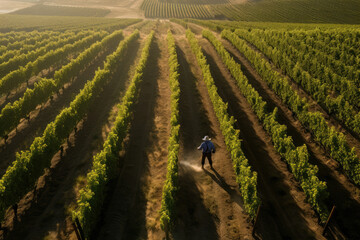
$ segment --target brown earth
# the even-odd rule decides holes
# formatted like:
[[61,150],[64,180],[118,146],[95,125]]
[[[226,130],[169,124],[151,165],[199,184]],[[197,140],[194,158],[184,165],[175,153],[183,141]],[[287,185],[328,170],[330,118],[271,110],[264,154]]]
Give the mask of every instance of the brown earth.
[[[171,92],[168,80],[168,57],[166,37],[166,24],[162,24],[158,26],[155,36],[155,41],[152,47],[150,54],[151,59],[144,75],[144,80],[142,87],[138,104],[134,112],[134,118],[124,159],[124,166],[119,179],[117,181],[116,189],[113,193],[105,215],[98,239],[113,239],[115,235],[119,239],[136,239],[140,238],[155,239],[160,239],[165,235],[160,229],[159,219],[160,217],[159,211],[161,206],[162,190],[166,175],[167,157],[167,147],[170,134],[170,96]],[[129,183],[132,190],[127,190]],[[126,197],[123,196],[126,191]]]
[[[251,239],[251,227],[247,215],[243,213],[243,206],[241,198],[236,182],[231,160],[226,148],[220,129],[211,105],[205,84],[202,80],[201,72],[192,53],[184,34],[175,35],[178,47],[178,55],[180,66],[180,90],[181,88],[180,105],[181,143],[180,156],[179,191],[178,195],[177,210],[178,214],[177,225],[173,234],[174,239],[239,239],[240,237],[246,239]],[[196,149],[204,135],[210,135],[212,138],[217,150],[213,157],[213,165],[215,170],[209,171],[207,162],[206,169],[202,171],[200,162],[201,154]]]
[[134,109],[134,116],[125,149],[125,154],[120,160],[122,167],[119,177],[109,189],[109,198],[104,202],[103,216],[101,216],[99,225],[93,235],[92,239],[121,239],[136,238],[136,236],[146,234],[146,210],[147,206],[146,195],[146,190],[142,188],[145,186],[146,175],[149,171],[150,165],[148,152],[151,145],[150,141],[152,132],[155,126],[155,117],[154,113],[156,102],[156,97],[159,93],[157,81],[160,75],[158,64],[160,53],[158,42],[156,40],[152,45],[149,63],[145,70],[138,101]]
[[34,5],[35,4],[30,2],[14,1],[0,0],[0,14],[7,13],[14,11]]
[[167,165],[167,151],[168,141],[170,134],[170,123],[171,107],[170,103],[171,99],[171,91],[169,81],[169,68],[168,64],[169,54],[167,48],[167,41],[166,37],[168,24],[161,24],[156,36],[160,52],[160,56],[157,63],[160,75],[157,79],[157,87],[158,91],[155,108],[155,113],[154,126],[150,135],[150,140],[151,144],[147,151],[149,162],[149,169],[147,176],[147,180],[145,180],[147,205],[146,214],[147,239],[163,239],[164,234],[160,227],[160,216],[159,211],[161,207],[162,191],[164,183],[166,179]]

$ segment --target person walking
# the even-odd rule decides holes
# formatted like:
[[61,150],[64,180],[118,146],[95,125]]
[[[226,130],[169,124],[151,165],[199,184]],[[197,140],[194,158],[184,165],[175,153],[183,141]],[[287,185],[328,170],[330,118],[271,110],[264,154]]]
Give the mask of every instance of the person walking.
[[199,147],[196,149],[201,150],[202,150],[202,168],[204,168],[205,158],[207,158],[209,162],[211,169],[213,169],[212,163],[212,159],[211,157],[212,153],[215,153],[215,147],[213,143],[211,142],[211,138],[208,137],[210,136],[206,136],[202,139],[203,141]]

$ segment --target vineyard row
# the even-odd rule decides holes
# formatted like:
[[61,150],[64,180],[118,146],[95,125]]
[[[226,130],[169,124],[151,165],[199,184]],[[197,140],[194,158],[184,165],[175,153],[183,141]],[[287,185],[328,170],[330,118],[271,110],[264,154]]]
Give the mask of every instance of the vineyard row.
[[314,139],[328,150],[332,158],[339,162],[343,168],[345,172],[356,184],[360,184],[360,163],[354,148],[351,149],[343,134],[338,132],[332,127],[330,127],[323,116],[320,112],[310,112],[306,100],[301,98],[292,88],[287,79],[274,70],[269,62],[263,58],[261,54],[253,50],[245,41],[241,39],[235,34],[225,29],[222,33],[222,37],[228,40],[249,60],[260,75],[267,83],[270,87],[293,112],[304,126],[310,130],[314,137]]
[[[100,42],[96,42],[79,55],[79,56],[63,67],[55,72],[54,79],[49,79],[43,78],[35,84],[33,89],[28,88],[21,98],[13,103],[9,103],[1,110],[0,117],[0,136],[4,136],[15,127],[16,127],[21,119],[27,117],[30,112],[36,108],[36,106],[44,103],[65,84],[75,78],[79,73],[83,69],[96,58],[100,51],[105,49],[117,42],[123,37],[122,32],[115,32],[106,37]],[[84,39],[77,44],[65,46],[61,49],[51,53],[56,56],[58,51],[63,51],[62,54],[75,51],[75,52],[79,52],[89,44],[97,40],[101,35],[93,35],[97,37],[92,36]],[[56,60],[58,58],[54,57],[52,59]],[[68,46],[69,50],[65,50]]]
[[122,41],[116,51],[107,57],[104,68],[96,71],[95,76],[92,80],[87,82],[84,87],[67,108],[63,109],[56,117],[54,121],[48,124],[41,137],[36,137],[28,150],[16,154],[16,160],[8,168],[0,181],[0,195],[2,200],[0,203],[0,219],[3,219],[6,209],[10,206],[15,204],[29,191],[33,188],[37,180],[44,172],[45,168],[50,167],[51,160],[54,154],[59,150],[61,145],[84,116],[89,110],[94,100],[102,91],[104,87],[109,81],[113,75],[114,71],[118,65],[119,60],[123,59],[125,50],[129,41],[134,40],[134,34],[132,36]]
[[215,48],[233,77],[239,89],[244,96],[263,125],[264,128],[271,137],[275,149],[289,166],[291,171],[300,183],[302,188],[306,195],[309,202],[319,215],[322,222],[325,222],[328,217],[329,213],[324,202],[328,196],[326,183],[320,180],[316,175],[318,171],[318,167],[309,163],[309,154],[306,145],[296,147],[291,136],[288,136],[286,126],[281,124],[276,120],[277,116],[277,108],[270,112],[266,103],[255,89],[250,85],[248,80],[241,70],[241,66],[237,63],[233,59],[220,41],[216,39],[210,31],[204,29],[203,36],[209,40]]
[[217,118],[220,124],[221,131],[225,139],[225,143],[229,152],[230,152],[233,163],[237,183],[239,184],[244,203],[245,211],[250,214],[251,219],[255,217],[257,209],[260,203],[257,191],[257,172],[252,171],[247,159],[244,154],[241,147],[241,141],[239,138],[239,130],[235,129],[234,125],[235,121],[233,117],[228,114],[227,110],[228,108],[226,103],[222,100],[217,91],[217,88],[211,75],[210,68],[194,34],[188,28],[186,35],[192,50],[202,71],[203,78],[206,84],[213,107]]
[[[106,185],[108,181],[114,177],[118,168],[119,152],[122,148],[122,144],[128,132],[133,113],[133,109],[137,101],[141,84],[143,77],[143,73],[148,61],[150,50],[154,36],[153,30],[148,37],[143,48],[139,62],[135,70],[134,75],[126,92],[122,100],[121,104],[118,105],[119,110],[116,119],[104,144],[103,145],[103,150],[93,157],[93,164],[91,169],[86,178],[86,186],[80,190],[80,196],[77,202],[77,209],[72,212],[73,218],[78,218],[87,237],[89,237],[96,223],[101,211],[105,195]],[[139,37],[139,33],[137,30],[129,37],[127,41],[120,45],[118,49],[123,49],[120,51],[125,51],[129,43]]]
[[174,225],[176,217],[175,209],[176,203],[176,193],[178,189],[178,165],[179,143],[179,132],[180,128],[179,117],[179,101],[180,97],[179,70],[179,66],[176,49],[175,40],[170,30],[169,29],[167,37],[169,56],[169,82],[171,90],[171,116],[170,125],[171,125],[168,149],[168,158],[166,178],[163,189],[160,214],[161,214],[160,218],[161,228],[166,231],[170,230]]

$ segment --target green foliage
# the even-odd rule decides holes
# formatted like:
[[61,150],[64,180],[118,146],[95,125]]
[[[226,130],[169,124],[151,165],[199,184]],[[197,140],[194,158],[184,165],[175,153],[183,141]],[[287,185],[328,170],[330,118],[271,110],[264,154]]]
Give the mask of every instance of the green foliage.
[[324,202],[328,196],[328,194],[325,182],[319,180],[316,175],[318,170],[317,166],[310,164],[308,160],[309,156],[306,146],[296,147],[291,137],[286,134],[287,129],[285,125],[281,125],[276,119],[277,107],[272,112],[267,109],[266,103],[259,94],[249,83],[247,78],[241,70],[241,66],[237,63],[233,59],[220,41],[216,39],[214,35],[209,30],[204,30],[202,34],[206,38],[211,42],[234,78],[238,87],[247,100],[262,123],[264,128],[272,138],[275,149],[287,163],[289,166],[296,179],[300,182],[309,202],[312,206],[319,214],[321,221],[324,222],[327,220],[329,213]]
[[186,29],[188,28],[188,26],[186,22],[182,19],[177,19],[173,18],[171,19],[170,20],[170,21],[178,24],[182,26]]
[[54,121],[48,124],[41,137],[36,137],[29,149],[16,154],[16,160],[8,168],[0,181],[0,212],[0,219],[3,219],[6,209],[10,206],[18,202],[22,197],[25,194],[33,188],[37,180],[44,172],[45,168],[49,167],[53,156],[59,149],[61,145],[83,117],[89,110],[94,100],[101,92],[103,87],[109,80],[112,77],[113,71],[124,58],[127,47],[129,43],[135,40],[139,37],[139,32],[135,31],[132,35],[121,42],[115,52],[108,56],[103,68],[96,71],[95,76],[92,80],[87,82],[85,86],[70,104],[70,106],[61,111],[57,116]]
[[227,113],[227,104],[223,102],[223,101],[217,92],[217,88],[211,75],[209,66],[193,33],[188,28],[186,35],[190,43],[193,52],[202,71],[203,77],[208,89],[209,95],[214,108],[215,113],[220,124],[220,127],[225,139],[225,143],[229,152],[231,153],[231,157],[236,175],[236,180],[240,186],[240,191],[242,195],[246,212],[253,218],[255,217],[257,208],[260,204],[260,200],[257,194],[257,172],[252,171],[246,158],[241,148],[241,141],[239,138],[239,130],[234,128],[235,119]]
[[[78,208],[72,212],[73,218],[78,218],[88,238],[95,225],[104,201],[106,187],[106,183],[112,178],[114,177],[118,164],[118,154],[122,147],[122,143],[127,134],[132,116],[134,106],[137,101],[140,85],[142,81],[143,73],[148,61],[151,46],[154,36],[154,31],[152,31],[147,39],[141,55],[140,60],[135,70],[135,73],[129,86],[122,100],[122,103],[118,105],[119,111],[113,127],[112,128],[103,146],[103,150],[101,152],[94,156],[92,168],[87,175],[87,183],[85,187],[80,190],[80,196],[77,202]],[[121,47],[121,51],[125,50],[129,42],[133,39],[139,37],[139,33],[137,29],[126,41],[128,41],[119,46],[118,51]],[[114,60],[118,61],[115,57]]]
[[[270,33],[271,31],[252,30],[251,32],[244,30],[236,30],[235,33],[253,44],[257,47],[268,57],[273,61],[276,66],[280,68],[293,79],[302,86],[304,90],[308,93],[327,110],[329,114],[335,114],[337,118],[343,122],[347,127],[356,133],[360,135],[360,126],[356,120],[360,118],[360,114],[355,108],[360,106],[360,92],[354,81],[359,82],[360,71],[358,71],[356,66],[350,67],[340,64],[336,65],[344,70],[343,75],[351,74],[355,79],[349,80],[336,74],[327,66],[331,66],[334,61],[319,52],[314,50],[309,44],[297,43],[301,45],[301,51],[296,48],[296,43],[290,40],[287,35],[278,37]],[[339,29],[330,32],[332,37],[341,34]],[[317,60],[326,58],[326,66]],[[340,94],[335,98],[332,93],[335,89]],[[356,37],[356,32],[350,31],[351,36]]]
[[[9,103],[1,110],[0,117],[0,136],[2,136],[18,125],[21,119],[26,117],[30,112],[36,108],[36,106],[45,102],[50,98],[52,94],[58,90],[66,83],[75,78],[78,73],[94,60],[100,51],[119,40],[122,36],[122,31],[117,31],[106,37],[100,42],[96,42],[83,52],[76,58],[71,60],[72,61],[54,73],[54,79],[42,79],[36,83],[33,89],[28,88],[21,98],[13,103]],[[93,37],[89,37],[78,43],[75,43],[75,51],[80,51],[90,43],[94,42],[104,34],[97,34]],[[74,50],[74,48],[69,46],[69,50]],[[58,53],[54,51],[53,54]]]
[[49,51],[56,49],[65,45],[66,44],[71,44],[80,39],[91,34],[87,30],[76,35],[74,32],[67,32],[53,37],[50,42],[49,42],[44,46],[38,49],[34,49],[34,50],[14,57],[14,58],[9,59],[9,61],[1,63],[0,66],[0,79],[2,78],[12,71],[17,69],[21,66],[25,66],[28,62],[36,60],[40,56],[44,55]]
[[[28,81],[30,77],[36,75],[44,69],[48,68],[54,64],[64,60],[71,53],[75,51],[81,51],[91,43],[99,39],[105,35],[105,32],[96,33],[84,32],[70,38],[58,41],[57,43],[50,43],[51,47],[44,47],[26,54],[16,57],[5,63],[0,65],[0,75],[6,75],[0,79],[0,95],[8,93],[19,86],[20,84]],[[82,38],[89,34],[91,35],[84,38]],[[26,64],[24,67],[20,67],[24,64]],[[11,69],[16,69],[12,71]]]
[[241,39],[235,34],[225,29],[222,33],[222,37],[228,39],[239,51],[245,55],[269,86],[294,113],[303,125],[310,130],[315,140],[326,148],[329,152],[332,158],[339,162],[347,175],[357,184],[360,184],[360,162],[358,157],[355,153],[355,150],[350,148],[343,134],[338,132],[332,127],[330,127],[320,112],[310,112],[305,99],[301,99],[299,95],[294,91],[287,80],[272,68],[271,64],[259,53],[253,50],[245,41]]
[[209,11],[207,6],[200,4],[196,3],[190,4],[178,3],[164,2],[157,0],[146,0],[142,2],[141,8],[145,13],[145,17],[152,18],[193,18],[208,19],[213,18],[213,14]]
[[[42,47],[46,45],[52,41],[59,41],[59,33],[51,31],[41,32],[41,33],[37,31],[33,31],[29,33],[23,33],[18,36],[18,38],[0,38],[0,53],[0,64],[8,61],[12,58],[19,55],[27,53],[34,50]],[[65,32],[68,36],[73,33],[69,32]]]
[[170,122],[171,126],[168,150],[168,160],[166,180],[163,188],[160,214],[161,214],[160,218],[161,228],[166,231],[172,229],[176,218],[175,212],[176,200],[176,194],[178,187],[178,164],[179,142],[179,131],[180,127],[179,120],[179,102],[180,94],[179,75],[178,71],[179,65],[177,57],[176,49],[175,40],[170,30],[169,29],[167,37],[169,56],[169,66],[170,68],[169,73],[169,81],[171,89],[171,120]]

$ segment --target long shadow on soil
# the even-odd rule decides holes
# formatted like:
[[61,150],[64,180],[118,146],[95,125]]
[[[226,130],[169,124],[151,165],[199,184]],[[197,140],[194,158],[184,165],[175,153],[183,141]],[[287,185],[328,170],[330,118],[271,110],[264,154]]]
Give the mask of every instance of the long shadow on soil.
[[[47,235],[49,231],[56,231],[59,227],[55,225],[60,221],[60,229],[65,228],[64,221],[67,216],[66,202],[70,199],[76,199],[72,190],[76,182],[77,176],[86,174],[91,166],[92,161],[92,152],[96,149],[101,148],[103,141],[101,140],[102,127],[107,120],[112,107],[116,104],[119,98],[120,92],[123,94],[127,77],[127,73],[136,56],[136,51],[128,51],[126,59],[114,74],[115,77],[105,86],[103,92],[95,100],[81,127],[75,134],[75,139],[73,144],[68,145],[62,158],[58,152],[54,158],[61,158],[56,167],[50,169],[50,173],[46,175],[44,181],[46,185],[37,190],[36,194],[31,203],[31,206],[21,214],[21,221],[15,221],[13,231],[10,231],[6,239],[26,239],[27,236],[30,239],[42,239]],[[46,211],[49,215],[43,218],[40,226],[34,226],[34,222]],[[129,49],[137,49],[139,46],[139,42],[129,45]],[[35,234],[33,227],[37,228]],[[53,219],[47,222],[47,218]],[[54,217],[58,220],[53,221]],[[31,231],[32,235],[28,236]]]
[[0,97],[0,111],[9,103],[13,103],[21,97],[22,97],[27,89],[32,89],[34,88],[34,84],[38,82],[41,78],[47,78],[49,79],[54,77],[54,73],[64,65],[70,62],[70,61],[67,57],[67,60],[62,60],[62,61],[47,69],[42,70],[38,75],[34,76],[33,76],[29,79],[28,84],[24,83],[19,86],[16,90],[11,91],[9,96],[7,98],[6,96]]
[[191,71],[190,67],[185,57],[185,53],[181,49],[177,47],[177,52],[179,64],[179,82],[181,91],[180,92],[180,102],[179,106],[180,124],[181,126],[180,131],[180,135],[181,141],[185,149],[190,151],[195,149],[205,135],[215,138],[216,136],[215,132],[213,131],[213,127],[207,116],[207,113],[202,103],[201,97],[196,84],[197,80]]
[[346,235],[347,239],[360,239],[360,222],[359,218],[360,214],[360,206],[358,202],[351,198],[351,195],[347,189],[340,183],[337,180],[332,174],[333,170],[322,161],[315,156],[322,152],[314,152],[307,143],[308,140],[304,138],[299,129],[293,126],[290,122],[285,113],[266,91],[254,76],[244,65],[240,59],[236,56],[227,48],[227,49],[235,61],[241,65],[241,69],[248,79],[250,84],[255,88],[267,103],[269,109],[273,109],[278,106],[278,119],[279,123],[286,125],[287,129],[288,135],[292,137],[296,146],[300,146],[306,144],[310,155],[309,162],[319,167],[318,175],[320,179],[327,182],[327,185],[330,196],[327,203],[330,211],[331,206],[335,204],[337,208],[331,224],[329,228],[333,228],[331,232],[334,235],[341,238],[341,234],[339,231]]
[[114,50],[115,46],[110,46],[108,50],[102,53],[100,57],[82,72],[79,75],[72,83],[72,84],[65,89],[61,90],[62,94],[57,94],[53,102],[47,102],[45,108],[42,108],[36,117],[31,119],[22,130],[16,132],[15,136],[12,137],[10,142],[3,146],[0,150],[1,159],[0,164],[0,174],[3,174],[11,162],[15,161],[15,152],[29,148],[35,137],[40,135],[45,129],[48,123],[54,120],[61,110],[69,105],[69,104],[83,87],[87,80],[91,80],[93,78],[98,67],[103,67],[103,63],[107,55],[111,53]]
[[[310,231],[302,212],[293,198],[290,194],[289,186],[283,181],[283,174],[276,166],[274,162],[268,160],[269,154],[266,149],[265,143],[256,133],[254,129],[254,125],[240,106],[240,103],[233,90],[221,72],[212,56],[205,51],[204,54],[209,63],[211,72],[218,90],[219,94],[225,102],[228,102],[228,112],[237,120],[236,125],[240,132],[240,138],[243,139],[243,150],[250,163],[258,174],[258,188],[259,192],[262,197],[262,211],[258,221],[257,233],[260,235],[271,232],[272,236],[261,236],[265,239],[276,239],[280,237],[283,239],[305,239],[314,238],[314,233]],[[283,207],[286,202],[286,208]],[[276,236],[275,232],[280,235]],[[269,224],[271,222],[274,224]]]
[[134,109],[134,115],[129,134],[129,138],[125,148],[125,155],[119,159],[122,166],[120,176],[114,181],[109,186],[102,213],[100,220],[92,235],[91,239],[142,239],[146,238],[146,198],[145,193],[142,188],[143,177],[148,170],[149,161],[146,154],[147,146],[149,146],[149,137],[154,125],[154,110],[158,91],[156,81],[159,75],[159,70],[157,66],[157,60],[160,56],[156,39],[152,44],[150,51],[150,58],[146,67],[141,85],[139,100]]
[[214,169],[213,169],[210,171],[204,169],[204,171],[207,175],[211,177],[213,181],[217,184],[229,194],[230,197],[231,195],[231,200],[237,204],[243,209],[244,209],[244,205],[243,202],[241,195],[239,195],[237,191],[232,188],[229,184],[227,184],[223,177]]
[[[180,163],[179,170],[179,180],[178,200],[176,205],[177,221],[173,234],[174,239],[217,239],[219,238],[213,216],[209,212],[203,204],[201,194],[196,185],[196,181],[192,169]],[[181,155],[183,156],[188,152],[196,151],[196,148],[204,135],[215,137],[210,121],[208,120],[207,113],[202,104],[201,98],[196,85],[197,78],[192,74],[190,66],[186,59],[185,54],[178,46],[177,51],[179,64],[180,100],[179,104],[180,124],[180,138],[182,149]],[[180,159],[184,159],[182,156]]]
[[[160,57],[159,41],[155,38],[152,46],[149,64],[144,72],[143,96],[140,98],[138,111],[142,114],[138,118],[138,122],[134,121],[134,128],[137,132],[130,136],[136,139],[141,137],[146,139],[146,144],[142,145],[144,158],[141,164],[145,167],[139,176],[140,178],[140,183],[138,186],[138,192],[136,196],[132,211],[127,221],[123,239],[130,240],[143,239],[147,239],[146,222],[146,210],[147,202],[144,190],[141,187],[147,184],[145,183],[146,179],[142,178],[149,169],[149,161],[145,152],[149,147],[150,143],[149,140],[151,131],[154,127],[156,97],[158,96],[158,89],[157,80],[160,75],[159,69],[157,63]],[[146,128],[143,129],[139,129],[138,124],[142,124],[145,118],[148,122]],[[157,142],[157,139],[153,136],[151,141]],[[147,111],[146,115],[142,113],[143,111]]]

